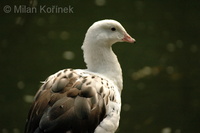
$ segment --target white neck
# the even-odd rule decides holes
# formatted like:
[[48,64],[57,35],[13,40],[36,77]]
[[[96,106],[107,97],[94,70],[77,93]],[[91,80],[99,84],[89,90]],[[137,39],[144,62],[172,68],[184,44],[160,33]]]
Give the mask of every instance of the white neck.
[[117,85],[119,89],[119,92],[121,92],[122,88],[122,71],[120,65],[116,56],[112,50],[111,45],[105,44],[97,44],[98,42],[95,43],[91,42],[93,44],[85,44],[89,42],[88,41],[84,41],[84,43],[82,47],[84,55],[84,60],[86,64],[89,71],[101,74],[113,81],[115,85]]

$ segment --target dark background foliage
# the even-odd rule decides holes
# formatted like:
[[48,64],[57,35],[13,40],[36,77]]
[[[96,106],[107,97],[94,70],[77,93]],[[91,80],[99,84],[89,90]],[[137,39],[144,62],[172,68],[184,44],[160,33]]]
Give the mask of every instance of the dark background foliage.
[[[86,1],[74,0],[36,0],[30,5],[30,1],[20,0],[11,1],[7,0],[1,0],[0,8],[1,12],[0,23],[0,107],[0,132],[5,133],[22,133],[30,105],[34,95],[40,86],[40,82],[50,75],[61,69],[68,68],[85,68],[81,47],[85,34],[89,26],[95,21],[107,18],[118,20],[137,41],[137,44],[117,43],[113,48],[117,55],[123,69],[124,85],[124,89],[122,95],[122,108],[120,125],[118,133],[198,133],[200,130],[200,68],[200,48],[199,44],[200,32],[200,0],[195,0],[191,1],[187,0],[162,0],[164,1],[154,0],[150,1],[146,0],[90,0]],[[73,12],[63,13],[48,12],[27,13],[14,11],[14,7],[18,7],[21,5],[34,6],[38,9],[42,6],[50,7],[54,6],[63,7],[71,7]],[[5,5],[12,7],[10,13],[5,13]]]

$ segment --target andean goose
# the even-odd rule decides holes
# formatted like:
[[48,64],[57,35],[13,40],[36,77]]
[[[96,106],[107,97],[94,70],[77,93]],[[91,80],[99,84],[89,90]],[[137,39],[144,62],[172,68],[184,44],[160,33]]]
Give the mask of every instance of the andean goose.
[[84,55],[84,60],[87,66],[87,69],[68,69],[62,70],[48,77],[44,82],[35,96],[34,101],[31,107],[26,124],[25,133],[114,133],[118,127],[120,118],[121,102],[122,80],[122,71],[120,65],[116,56],[112,50],[112,45],[117,42],[127,42],[134,43],[135,41],[126,31],[120,23],[114,20],[103,20],[94,23],[87,31],[82,47]]

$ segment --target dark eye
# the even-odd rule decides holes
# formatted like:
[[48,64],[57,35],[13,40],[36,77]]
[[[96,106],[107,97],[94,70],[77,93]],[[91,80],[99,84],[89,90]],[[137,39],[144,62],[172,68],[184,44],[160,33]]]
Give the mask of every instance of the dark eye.
[[116,31],[116,28],[114,27],[111,28],[112,31]]

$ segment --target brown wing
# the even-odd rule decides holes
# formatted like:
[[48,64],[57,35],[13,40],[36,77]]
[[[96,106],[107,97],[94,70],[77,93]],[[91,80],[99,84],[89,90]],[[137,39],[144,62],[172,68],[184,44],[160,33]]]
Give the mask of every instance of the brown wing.
[[[95,129],[105,116],[106,109],[105,108],[105,102],[103,101],[103,97],[97,90],[103,91],[103,89],[100,77],[96,77],[92,75],[83,76],[77,73],[71,69],[66,69],[55,74],[49,77],[41,87],[37,93],[33,104],[30,110],[27,121],[25,129],[25,133],[68,133],[93,133]],[[96,89],[96,87],[101,87],[101,89]]]

